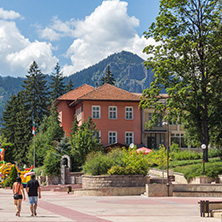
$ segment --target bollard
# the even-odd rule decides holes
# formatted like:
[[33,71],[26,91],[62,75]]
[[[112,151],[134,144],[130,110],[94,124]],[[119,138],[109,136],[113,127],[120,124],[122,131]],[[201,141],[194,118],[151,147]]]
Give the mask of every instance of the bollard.
[[67,191],[68,195],[72,190],[72,187],[71,186],[67,186]]

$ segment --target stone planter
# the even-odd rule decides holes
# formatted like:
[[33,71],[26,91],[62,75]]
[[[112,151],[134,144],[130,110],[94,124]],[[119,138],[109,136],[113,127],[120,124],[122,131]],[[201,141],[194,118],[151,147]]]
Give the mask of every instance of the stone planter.
[[149,183],[149,177],[141,175],[113,175],[95,176],[83,175],[82,178],[82,188],[85,189],[98,189],[112,187],[145,187],[145,185],[148,181]]

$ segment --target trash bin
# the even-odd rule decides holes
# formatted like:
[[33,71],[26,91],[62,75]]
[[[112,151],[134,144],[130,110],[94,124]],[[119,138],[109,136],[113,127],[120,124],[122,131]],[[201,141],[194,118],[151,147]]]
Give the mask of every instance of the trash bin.
[[71,186],[67,186],[67,191],[68,195],[72,190],[72,187]]

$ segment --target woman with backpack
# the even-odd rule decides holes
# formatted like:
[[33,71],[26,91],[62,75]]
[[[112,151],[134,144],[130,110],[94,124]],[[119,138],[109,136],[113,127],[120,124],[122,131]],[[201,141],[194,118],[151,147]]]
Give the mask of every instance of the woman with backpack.
[[16,216],[20,216],[21,208],[22,199],[26,200],[25,199],[25,194],[24,189],[22,184],[21,179],[19,176],[16,180],[16,182],[14,182],[13,187],[13,193],[14,203],[16,210]]

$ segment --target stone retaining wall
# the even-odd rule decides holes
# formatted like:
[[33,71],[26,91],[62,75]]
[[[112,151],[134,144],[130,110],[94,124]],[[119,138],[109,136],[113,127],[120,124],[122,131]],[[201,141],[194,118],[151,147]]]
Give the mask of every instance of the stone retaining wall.
[[95,176],[83,175],[82,178],[82,188],[85,189],[98,189],[112,187],[145,187],[145,184],[149,182],[149,177],[141,175],[113,175]]
[[145,186],[143,187],[113,187],[98,189],[76,189],[73,191],[75,196],[124,196],[139,195],[144,194],[145,190]]

